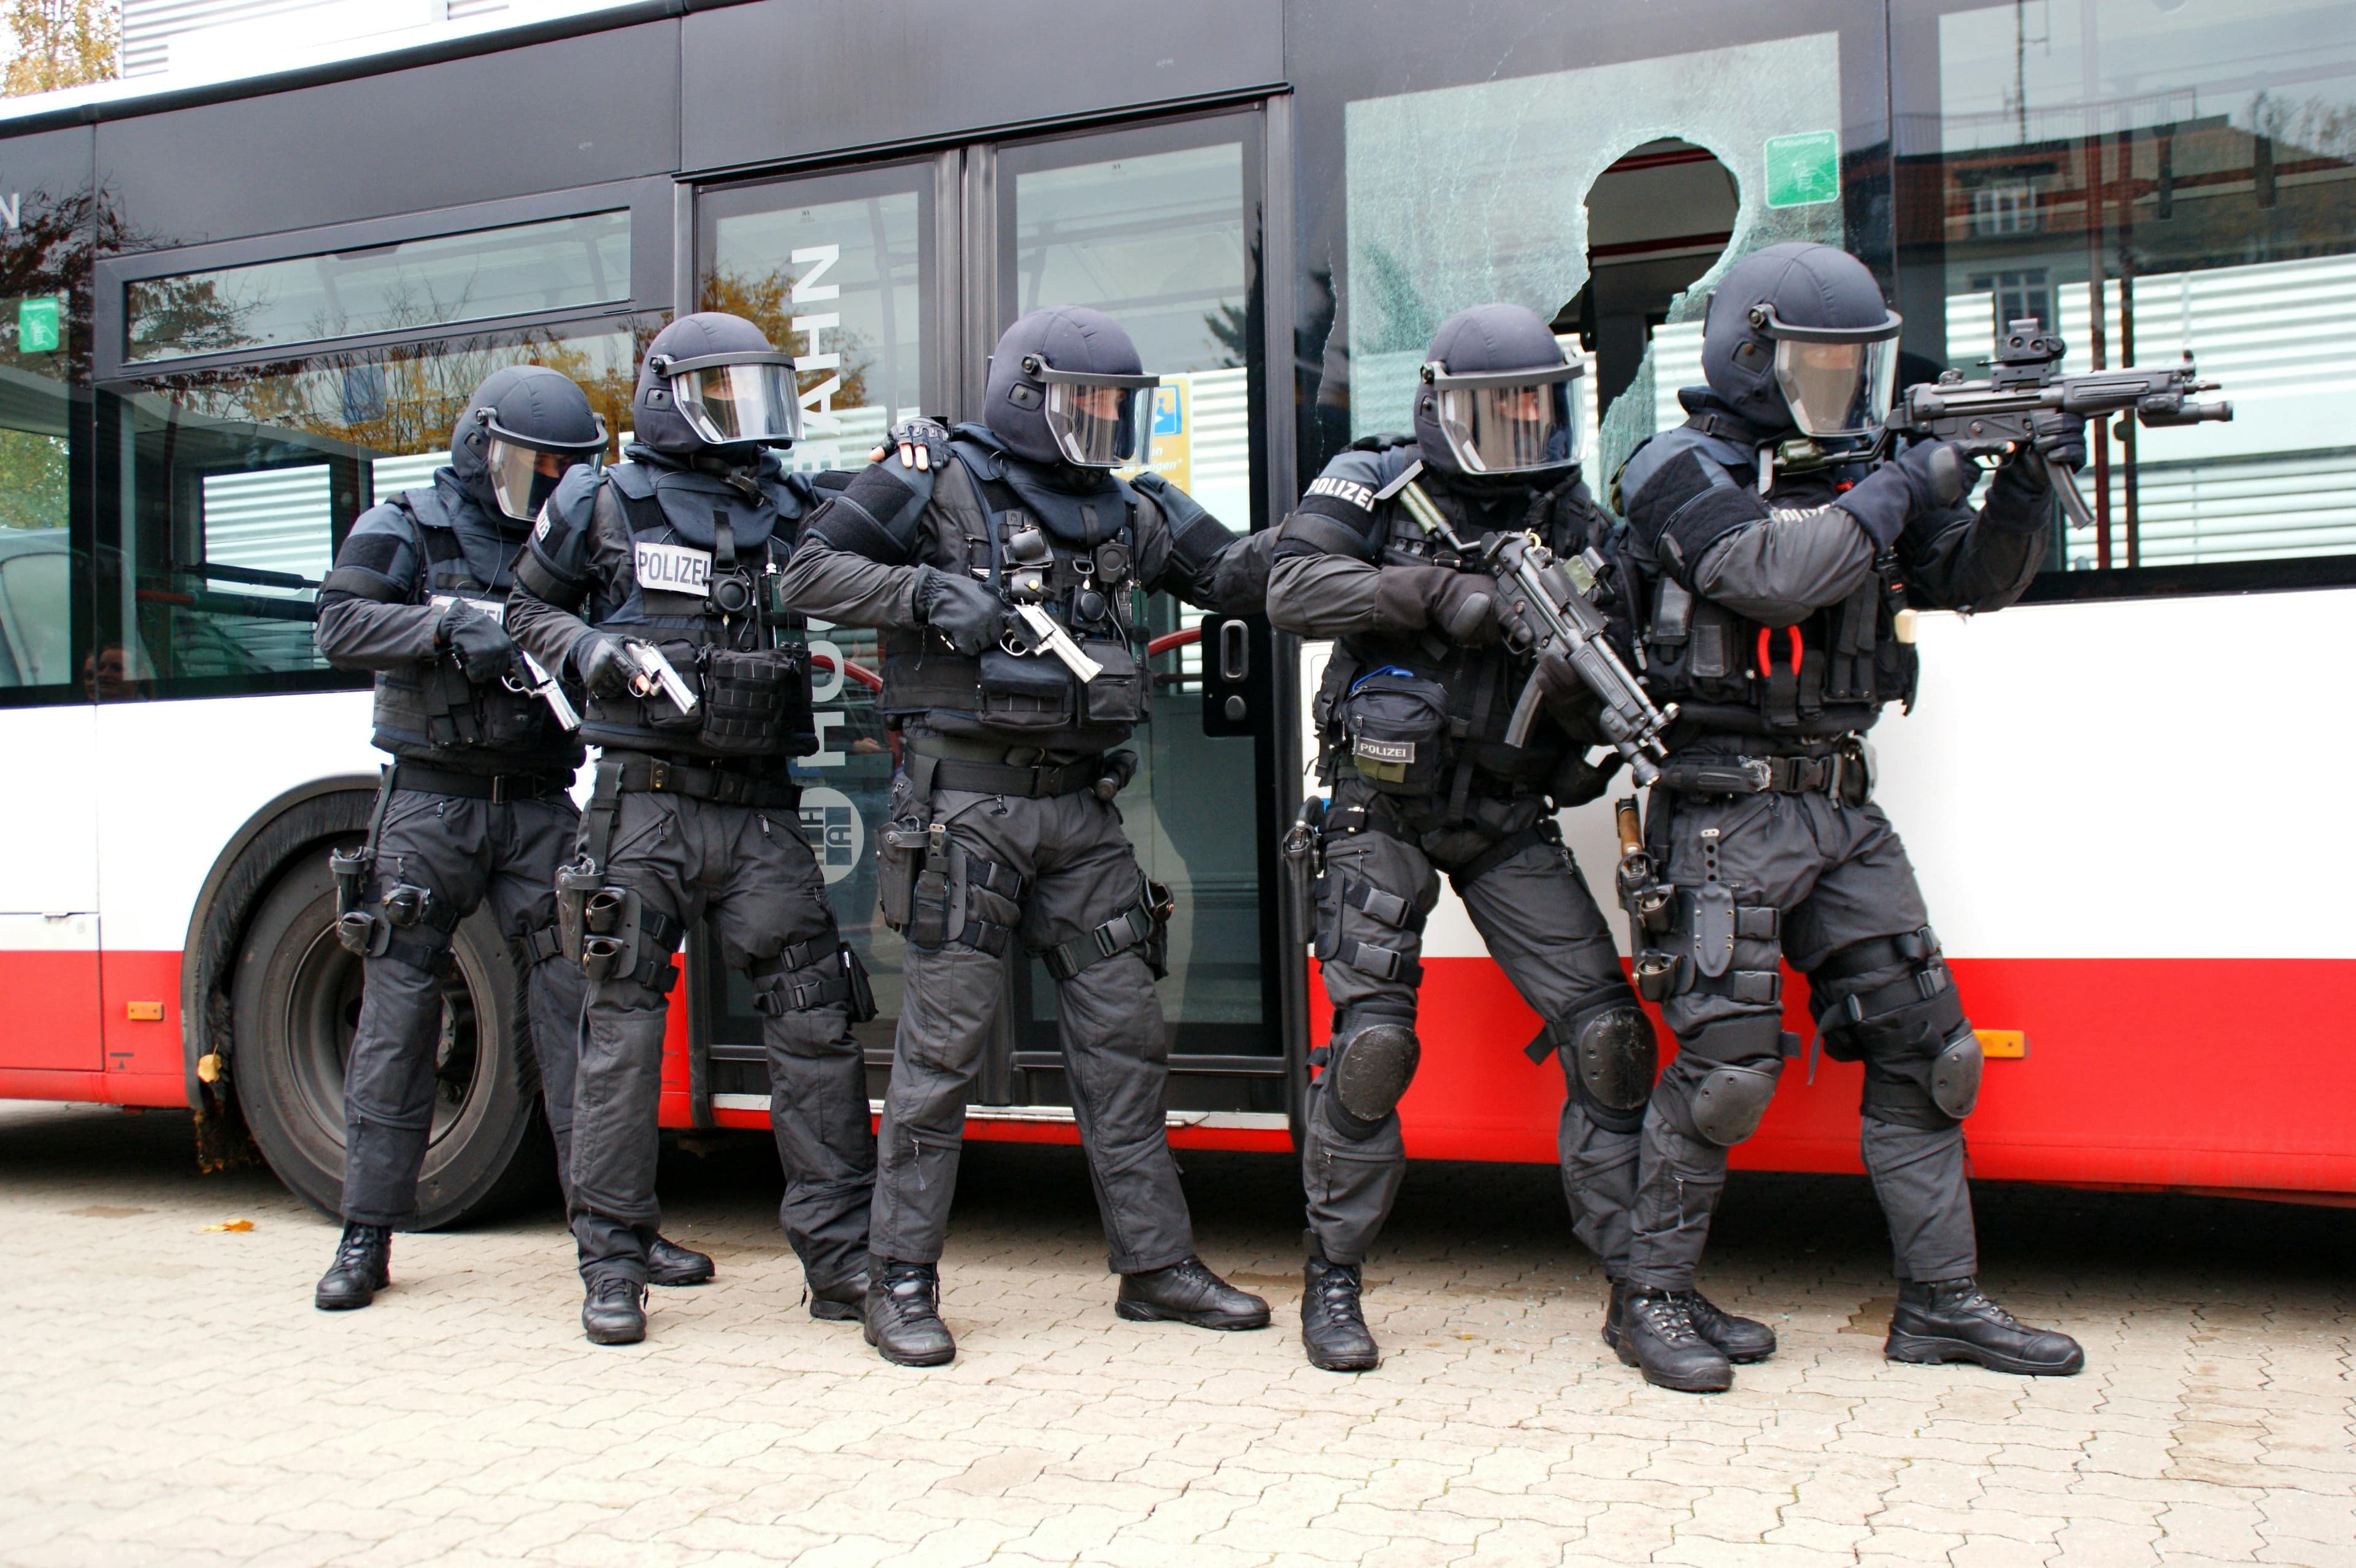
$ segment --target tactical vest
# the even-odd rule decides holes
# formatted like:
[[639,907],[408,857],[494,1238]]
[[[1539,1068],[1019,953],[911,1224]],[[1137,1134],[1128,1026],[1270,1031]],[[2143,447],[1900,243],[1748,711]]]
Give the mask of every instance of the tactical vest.
[[643,698],[591,695],[584,717],[582,738],[599,745],[685,758],[782,760],[817,751],[807,649],[797,642],[779,643],[778,631],[798,631],[800,619],[784,611],[777,592],[779,567],[793,547],[784,529],[803,509],[782,475],[760,475],[753,492],[713,475],[626,462],[606,470],[591,503],[601,524],[609,526],[617,511],[634,548],[629,592],[597,624],[597,629],[656,645],[698,700],[685,714],[659,689]]
[[[1337,769],[1355,768],[1400,794],[1460,788],[1505,795],[1540,788],[1558,774],[1569,754],[1601,741],[1601,733],[1580,737],[1566,731],[1551,710],[1543,711],[1521,747],[1507,746],[1504,738],[1533,661],[1499,644],[1473,646],[1452,643],[1434,630],[1399,634],[1355,633],[1338,640],[1312,713],[1326,748],[1323,778],[1330,783]],[[1576,556],[1609,520],[1567,484],[1557,492],[1533,492],[1518,510],[1491,507],[1476,517],[1462,497],[1441,485],[1426,485],[1425,490],[1461,539],[1503,528],[1532,528],[1557,556]],[[1426,761],[1421,743],[1401,735],[1387,738],[1392,747],[1417,747],[1417,758],[1400,757],[1401,777],[1382,777],[1380,722],[1353,712],[1354,691],[1361,708],[1385,685],[1397,688],[1386,708],[1437,707],[1446,724]],[[1423,567],[1458,565],[1444,545],[1424,534],[1398,499],[1380,504],[1372,539],[1380,565]],[[1401,676],[1437,690],[1416,690]],[[1386,444],[1409,444],[1406,438],[1387,438]]]
[[937,731],[1045,739],[1065,732],[1123,730],[1143,720],[1149,706],[1135,521],[1138,498],[1125,483],[1089,496],[1071,496],[1037,484],[989,447],[961,434],[950,446],[983,501],[978,535],[969,520],[960,561],[943,563],[945,570],[963,571],[992,590],[1008,607],[1029,603],[1044,608],[1102,671],[1085,684],[1053,652],[1014,653],[1002,644],[974,657],[955,653],[926,629],[886,629],[882,635],[883,682],[877,708],[894,725],[919,715]]
[[[432,762],[477,773],[576,768],[584,755],[581,742],[558,724],[544,699],[497,680],[477,685],[468,679],[454,656],[444,656],[377,672],[374,685],[373,744],[398,757]],[[502,619],[511,580],[501,559],[486,583],[466,560],[455,522],[438,492],[430,487],[405,491],[389,504],[408,526],[412,549],[423,566],[415,591],[420,603],[444,604],[454,597],[469,600],[493,619]]]
[[[1793,627],[1769,627],[1689,591],[1630,544],[1624,526],[1614,536],[1611,557],[1636,615],[1625,635],[1655,701],[1676,701],[1681,709],[1675,733],[1681,741],[1710,731],[1809,740],[1870,728],[1883,705],[1895,700],[1911,709],[1920,675],[1916,649],[1897,637],[1898,614],[1907,607],[1904,584],[1894,550],[1878,555],[1871,578],[1846,601],[1812,613]],[[1757,485],[1757,452],[1688,426],[1656,435],[1633,453],[1622,475],[1622,496],[1633,499],[1666,461],[1688,451],[1747,488]],[[1780,475],[1767,504],[1780,509],[1807,510],[1829,505],[1845,486],[1870,471],[1862,465],[1843,465]]]

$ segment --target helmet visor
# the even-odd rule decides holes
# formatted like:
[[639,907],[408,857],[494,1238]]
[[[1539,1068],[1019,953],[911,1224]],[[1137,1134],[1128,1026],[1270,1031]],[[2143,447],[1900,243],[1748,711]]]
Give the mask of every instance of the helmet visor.
[[731,356],[681,362],[671,368],[669,379],[676,408],[699,438],[714,445],[750,443],[789,444],[800,437],[800,404],[791,360],[779,353],[762,356]]
[[1777,340],[1773,373],[1797,428],[1806,435],[1821,437],[1877,432],[1890,405],[1897,353],[1895,337],[1870,341],[1828,342],[1786,338]]
[[1150,449],[1151,391],[1157,379],[1149,377],[1089,378],[1057,375],[1045,379],[1044,411],[1047,426],[1066,462],[1076,466],[1116,468],[1143,460]]
[[489,486],[501,511],[510,518],[527,522],[535,518],[568,468],[587,459],[583,453],[545,450],[495,433],[487,442],[485,453]]
[[1437,422],[1458,464],[1467,474],[1497,475],[1562,467],[1578,461],[1580,366],[1553,366],[1531,371],[1452,376],[1435,364],[1425,368],[1437,393]]

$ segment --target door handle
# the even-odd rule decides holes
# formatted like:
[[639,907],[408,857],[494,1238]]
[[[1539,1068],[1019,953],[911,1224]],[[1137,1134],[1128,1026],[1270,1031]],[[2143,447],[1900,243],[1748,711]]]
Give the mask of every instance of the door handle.
[[1222,681],[1230,684],[1240,683],[1248,677],[1249,667],[1249,644],[1248,624],[1241,620],[1228,619],[1220,624],[1218,637],[1219,671]]

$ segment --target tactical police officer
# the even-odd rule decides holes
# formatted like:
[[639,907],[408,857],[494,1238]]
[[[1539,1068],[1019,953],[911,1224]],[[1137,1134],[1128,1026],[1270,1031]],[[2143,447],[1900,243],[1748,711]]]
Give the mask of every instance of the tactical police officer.
[[[1508,978],[1545,1021],[1533,1057],[1559,1054],[1570,1088],[1559,1134],[1566,1184],[1585,1166],[1633,1164],[1633,1137],[1656,1063],[1652,1026],[1625,983],[1605,922],[1560,840],[1555,812],[1596,798],[1611,773],[1586,762],[1597,732],[1591,702],[1566,688],[1517,743],[1508,743],[1509,719],[1533,667],[1500,619],[1498,583],[1478,568],[1483,537],[1527,532],[1556,555],[1571,559],[1602,538],[1608,523],[1580,479],[1572,394],[1577,375],[1547,325],[1526,307],[1494,303],[1457,313],[1440,326],[1419,374],[1411,435],[1369,437],[1331,461],[1283,526],[1270,586],[1271,620],[1301,636],[1337,639],[1315,707],[1331,801],[1323,811],[1315,948],[1334,1016],[1307,1108],[1303,1163],[1309,1225],[1301,1332],[1311,1361],[1330,1371],[1365,1371],[1380,1358],[1362,1313],[1360,1268],[1398,1192],[1406,1164],[1397,1106],[1417,1069],[1420,935],[1445,871]],[[1609,1260],[1625,1256],[1623,1225],[1587,1236]],[[1728,1317],[1729,1332],[1772,1340],[1763,1327]]]
[[780,1221],[805,1269],[814,1317],[852,1318],[865,1290],[866,1211],[873,1164],[862,1061],[848,1025],[873,1015],[862,970],[836,931],[820,872],[800,832],[789,759],[814,751],[807,655],[776,634],[788,626],[775,587],[812,490],[774,455],[799,432],[792,363],[745,320],[709,312],[681,317],[656,336],[639,370],[632,404],[637,436],[616,467],[572,475],[557,488],[517,570],[516,636],[551,667],[568,670],[589,692],[582,735],[604,748],[574,858],[558,875],[559,917],[567,948],[580,955],[589,980],[576,1110],[571,1212],[585,1289],[583,1327],[594,1343],[633,1343],[644,1337],[643,1290],[658,1213],[654,1192],[662,1047],[675,952],[708,912],[724,961],[752,979],[767,1051],[772,1124],[787,1183]]
[[2069,1337],[2022,1327],[1981,1291],[1961,1125],[1976,1099],[1982,1058],[1900,839],[1872,796],[1872,755],[1862,737],[1888,702],[1912,703],[1918,674],[1909,602],[1984,613],[2017,601],[2044,560],[2053,509],[2047,464],[2083,462],[2082,421],[2040,415],[2034,442],[2002,461],[1976,512],[1962,502],[1979,475],[1950,443],[1920,443],[1877,465],[1867,460],[1890,400],[1900,324],[1864,264],[1831,246],[1785,242],[1740,261],[1714,293],[1704,332],[1705,388],[1680,393],[1691,419],[1640,446],[1617,477],[1625,528],[1615,542],[1631,645],[1655,695],[1682,708],[1645,826],[1630,899],[1644,931],[1637,985],[1661,1005],[1681,1047],[1646,1109],[1633,1189],[1598,1179],[1574,1191],[1594,1230],[1633,1224],[1618,1352],[1655,1384],[1700,1392],[1730,1386],[1729,1358],[1691,1308],[1693,1280],[1731,1148],[1753,1133],[1799,1037],[1783,1031],[1778,957],[1804,974],[1825,1052],[1864,1064],[1862,1156],[1891,1229],[1901,1291],[1884,1353],[1904,1362],[1963,1360],[2017,1373],[2073,1373],[2083,1355]]
[[[390,1229],[412,1222],[435,1095],[435,1059],[455,926],[487,898],[514,951],[561,1180],[569,1160],[581,982],[578,968],[557,956],[552,883],[578,820],[566,792],[584,754],[569,698],[521,658],[501,623],[512,560],[541,505],[567,469],[602,453],[606,432],[580,388],[555,370],[527,365],[496,372],[477,389],[455,428],[450,465],[357,520],[319,593],[318,647],[338,668],[375,670],[374,742],[397,760],[385,773],[369,838],[358,854],[337,857],[341,936],[364,955],[363,1005],[346,1073],[347,1140],[342,1243],[314,1298],[323,1310],[364,1307],[388,1281]],[[712,1277],[710,1259],[656,1237],[653,1277],[661,1284],[691,1285]]]
[[1111,800],[1135,770],[1135,753],[1115,750],[1144,716],[1149,681],[1137,596],[1158,588],[1227,614],[1258,613],[1264,604],[1267,544],[1236,538],[1184,494],[1151,474],[1125,482],[1112,472],[1144,456],[1152,386],[1126,332],[1098,311],[1064,306],[1027,314],[1004,333],[989,365],[983,421],[949,432],[926,421],[894,432],[898,445],[812,517],[789,573],[791,602],[812,615],[883,629],[884,685],[878,706],[905,737],[881,870],[885,919],[908,938],[904,1009],[879,1144],[865,1334],[888,1361],[945,1364],[956,1349],[938,1311],[938,1275],[969,1087],[994,1025],[1010,948],[1040,955],[1055,980],[1068,1082],[1119,1285],[1116,1310],[1124,1317],[1237,1330],[1267,1324],[1267,1304],[1226,1284],[1200,1263],[1165,1131],[1166,1034],[1156,995],[1168,895],[1143,877]]

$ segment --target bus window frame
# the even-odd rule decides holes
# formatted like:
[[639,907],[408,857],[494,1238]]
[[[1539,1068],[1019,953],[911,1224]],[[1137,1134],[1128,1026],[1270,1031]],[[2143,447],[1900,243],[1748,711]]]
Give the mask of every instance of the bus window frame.
[[[355,351],[419,343],[451,335],[482,334],[670,308],[673,292],[673,178],[659,176],[289,231],[99,259],[93,268],[91,380],[100,388],[160,376],[292,359],[327,351]],[[468,234],[616,210],[630,212],[630,284],[625,300],[406,328],[134,361],[127,358],[128,289],[133,283]]]

